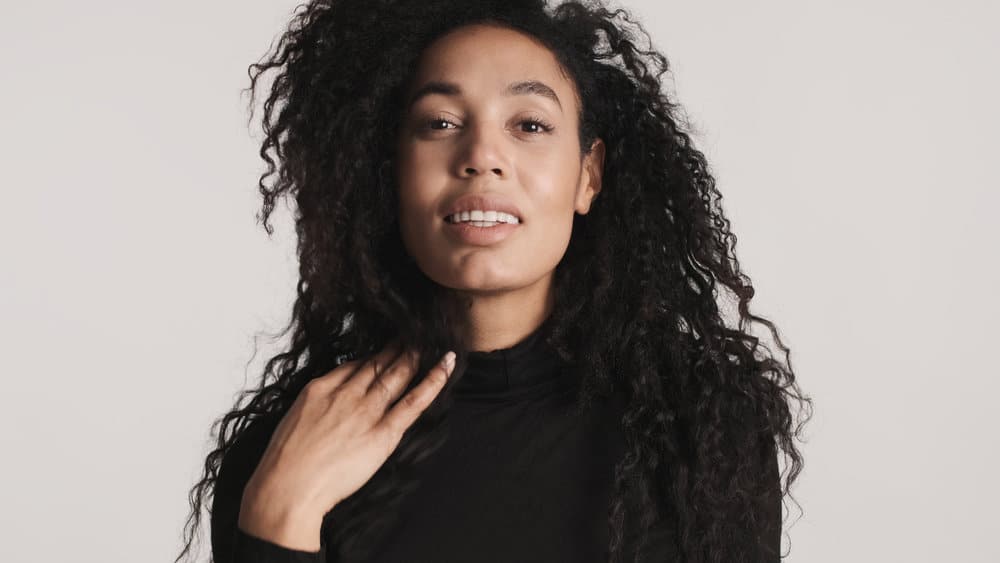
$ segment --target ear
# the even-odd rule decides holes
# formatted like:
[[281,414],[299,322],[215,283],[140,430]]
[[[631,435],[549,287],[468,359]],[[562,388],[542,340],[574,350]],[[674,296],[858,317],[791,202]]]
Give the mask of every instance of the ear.
[[605,146],[602,139],[598,138],[592,143],[590,152],[585,155],[583,159],[579,183],[576,191],[575,210],[582,215],[587,214],[593,200],[601,190],[604,164]]

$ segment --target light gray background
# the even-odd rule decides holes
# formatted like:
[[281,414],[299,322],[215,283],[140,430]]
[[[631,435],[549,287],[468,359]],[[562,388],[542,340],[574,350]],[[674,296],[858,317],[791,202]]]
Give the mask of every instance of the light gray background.
[[[669,81],[697,128],[696,141],[710,159],[738,238],[737,253],[757,289],[753,310],[776,321],[792,351],[793,368],[817,407],[805,447],[807,467],[794,491],[805,512],[790,513],[791,562],[1000,562],[997,415],[998,226],[998,8],[992,1],[669,2],[634,0],[624,3],[641,17],[674,66]],[[3,108],[0,299],[3,393],[0,481],[0,561],[171,562],[178,551],[189,491],[209,448],[208,429],[279,345],[266,339],[288,319],[296,271],[288,212],[280,210],[273,242],[255,225],[258,132],[245,129],[246,66],[263,54],[296,2],[5,2],[0,16]]]

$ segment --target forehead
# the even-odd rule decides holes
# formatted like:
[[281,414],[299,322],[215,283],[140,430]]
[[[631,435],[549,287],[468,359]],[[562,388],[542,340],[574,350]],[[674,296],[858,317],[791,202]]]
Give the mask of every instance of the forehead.
[[429,45],[421,55],[410,89],[410,94],[431,80],[458,84],[464,96],[484,96],[501,95],[510,84],[522,81],[539,81],[554,90],[565,111],[574,105],[574,89],[571,81],[562,71],[554,54],[543,45],[531,37],[518,31],[494,25],[477,24],[460,27],[439,38]]

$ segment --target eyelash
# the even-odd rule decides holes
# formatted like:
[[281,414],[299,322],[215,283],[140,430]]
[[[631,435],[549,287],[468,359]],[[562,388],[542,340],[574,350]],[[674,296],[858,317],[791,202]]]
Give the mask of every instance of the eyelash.
[[[540,118],[529,118],[520,121],[519,124],[529,123],[537,125],[542,130],[534,133],[540,134],[551,132],[554,128],[552,124]],[[435,129],[431,127],[431,125],[439,122],[453,123],[447,119],[439,117],[424,121],[421,128],[438,131],[444,129]]]

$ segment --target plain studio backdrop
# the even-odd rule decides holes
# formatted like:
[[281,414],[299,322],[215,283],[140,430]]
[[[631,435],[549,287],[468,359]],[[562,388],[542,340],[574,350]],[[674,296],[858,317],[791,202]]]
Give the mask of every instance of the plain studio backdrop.
[[[794,562],[1000,562],[997,413],[998,221],[999,88],[998,5],[993,1],[685,2],[632,0],[621,4],[638,15],[673,66],[665,81],[689,114],[696,143],[708,156],[738,241],[736,252],[757,290],[751,309],[777,323],[803,390],[815,400],[815,417],[807,427],[806,464],[786,518],[783,548]],[[246,66],[260,58],[289,17],[296,2],[5,2],[0,16],[3,108],[0,301],[3,390],[0,560],[7,562],[101,562],[172,561],[180,550],[190,488],[201,474],[211,423],[231,407],[239,389],[256,381],[266,360],[282,344],[268,338],[287,322],[297,277],[290,214],[280,207],[273,240],[256,223],[259,130],[247,127]],[[207,555],[207,525],[200,550]]]

